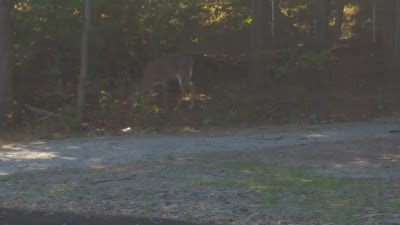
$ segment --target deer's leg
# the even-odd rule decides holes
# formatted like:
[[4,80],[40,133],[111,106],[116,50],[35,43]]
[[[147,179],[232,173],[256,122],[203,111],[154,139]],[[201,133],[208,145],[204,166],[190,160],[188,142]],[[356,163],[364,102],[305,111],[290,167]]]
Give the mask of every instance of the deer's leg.
[[165,80],[164,82],[162,82],[163,99],[163,102],[165,111],[169,110],[168,109],[167,96],[168,98],[167,94],[168,96],[168,84]]
[[191,99],[191,102],[189,108],[191,110],[192,110],[194,106],[195,96],[195,89],[192,81],[190,81],[189,80],[188,85],[191,91],[191,97],[190,95]]
[[193,71],[193,67],[194,61],[192,55],[190,58],[189,76],[189,77],[187,81],[187,83],[191,91],[191,102],[189,108],[191,110],[193,109],[194,105],[195,95],[195,91],[194,86],[192,81]]
[[181,93],[179,99],[178,99],[176,107],[173,109],[176,111],[178,110],[182,101],[182,99],[184,95],[184,88],[182,78],[178,72],[176,75],[179,82],[180,87],[181,91]]

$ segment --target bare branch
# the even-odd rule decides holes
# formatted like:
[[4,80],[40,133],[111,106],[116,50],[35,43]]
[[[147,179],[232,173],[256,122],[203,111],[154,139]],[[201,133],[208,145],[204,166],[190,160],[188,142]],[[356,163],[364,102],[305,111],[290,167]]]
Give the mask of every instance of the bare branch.
[[55,113],[54,113],[41,109],[31,106],[27,104],[24,104],[27,109],[34,113],[45,116],[45,118],[49,117],[54,116],[57,114]]

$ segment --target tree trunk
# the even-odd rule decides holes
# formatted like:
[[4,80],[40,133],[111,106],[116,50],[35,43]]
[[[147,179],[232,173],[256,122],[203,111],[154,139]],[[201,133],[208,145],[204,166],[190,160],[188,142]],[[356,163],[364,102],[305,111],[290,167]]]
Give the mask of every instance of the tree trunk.
[[373,14],[372,19],[372,43],[375,44],[376,44],[376,35],[377,31],[376,26],[376,13],[377,11],[376,6],[376,2],[375,0],[371,0],[372,6],[372,16]]
[[330,39],[329,25],[330,5],[330,0],[318,0],[318,11],[317,32],[317,43],[319,48],[327,48],[329,47]]
[[13,20],[12,15],[14,4],[14,0],[1,0],[0,3],[0,61],[0,125],[3,123],[4,115],[7,111],[9,102],[11,95],[12,80],[14,63],[14,48],[13,25]]
[[337,0],[336,5],[335,25],[334,30],[335,40],[340,40],[342,33],[342,28],[344,12],[345,0]]
[[251,25],[250,42],[251,40],[250,47],[250,72],[251,76],[249,80],[251,85],[256,89],[264,87],[265,83],[265,76],[263,68],[263,62],[262,57],[261,50],[265,49],[266,44],[266,40],[265,35],[270,32],[266,32],[267,23],[268,21],[266,15],[266,1],[252,0],[251,3],[252,12],[252,16],[253,20]]
[[393,57],[394,58],[392,60],[394,69],[393,67],[394,72],[393,74],[395,82],[398,83],[400,76],[400,1],[397,0],[395,3],[396,4],[395,9],[395,25],[394,30]]
[[271,0],[271,40],[272,49],[279,49],[281,45],[280,40],[279,24],[280,16],[280,7],[279,5],[280,1],[278,0]]
[[393,52],[394,44],[394,40],[395,34],[394,36],[395,24],[395,9],[396,1],[398,0],[387,0],[384,4],[384,19],[383,23],[384,27],[384,53],[385,61],[386,73],[388,80],[390,84],[393,77],[392,76],[394,73]]
[[81,123],[84,119],[85,115],[86,101],[86,90],[87,86],[88,68],[88,40],[90,23],[91,11],[91,0],[85,0],[84,5],[85,10],[84,19],[84,25],[82,33],[81,44],[81,66],[79,82],[77,102],[77,120]]

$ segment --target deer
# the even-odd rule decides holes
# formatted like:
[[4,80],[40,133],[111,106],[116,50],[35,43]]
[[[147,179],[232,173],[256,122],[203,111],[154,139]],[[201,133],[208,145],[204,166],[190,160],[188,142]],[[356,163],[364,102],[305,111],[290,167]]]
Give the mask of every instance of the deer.
[[164,109],[168,110],[167,98],[168,84],[169,81],[176,80],[179,82],[180,90],[180,95],[176,105],[174,111],[178,110],[181,104],[183,98],[185,94],[186,87],[190,88],[191,94],[191,102],[189,108],[190,110],[193,109],[194,103],[194,89],[192,80],[193,70],[193,56],[184,54],[168,54],[156,59],[145,66],[143,72],[143,76],[141,84],[141,92],[147,92],[153,95],[154,91],[153,88],[157,85],[161,85],[163,94]]

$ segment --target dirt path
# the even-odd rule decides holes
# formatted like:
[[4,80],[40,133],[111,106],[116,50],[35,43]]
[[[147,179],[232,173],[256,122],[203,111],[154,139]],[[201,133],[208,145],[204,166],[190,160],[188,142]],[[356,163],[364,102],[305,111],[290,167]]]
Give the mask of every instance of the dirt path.
[[218,133],[203,133],[180,135],[159,135],[148,137],[118,137],[75,139],[45,142],[4,144],[0,149],[0,207],[23,207],[31,209],[70,211],[116,215],[153,216],[196,222],[226,224],[324,224],[328,223],[341,224],[400,224],[400,147],[399,120],[394,118],[382,118],[366,122],[318,125],[270,127]]

